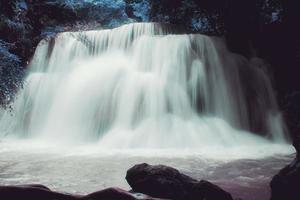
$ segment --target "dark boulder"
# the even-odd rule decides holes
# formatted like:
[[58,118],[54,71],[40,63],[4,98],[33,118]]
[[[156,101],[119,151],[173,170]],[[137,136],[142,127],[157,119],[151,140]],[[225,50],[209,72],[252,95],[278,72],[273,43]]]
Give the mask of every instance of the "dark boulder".
[[127,171],[126,179],[129,184],[132,188],[134,192],[140,192],[154,197],[161,198],[167,198],[175,200],[232,200],[231,195],[217,186],[210,183],[206,181],[198,181],[192,178],[181,173],[177,170],[173,168],[167,166],[161,165],[153,165],[143,164],[136,165]]
[[187,176],[182,174],[177,170],[173,168],[162,165],[153,166],[143,163],[145,164],[136,165],[127,171],[126,179],[131,187],[135,192],[139,192],[150,195],[156,197],[176,199],[184,199],[188,194],[193,186],[197,181]]
[[300,184],[300,138],[299,136],[294,138],[294,145],[297,151],[297,153],[296,157],[293,162],[279,171],[279,173],[274,176],[270,184],[271,188],[271,200],[298,200],[300,197],[300,192],[299,188]]
[[78,199],[78,197],[66,194],[59,193],[51,191],[50,189],[44,186],[40,185],[23,185],[21,186],[0,186],[0,199],[7,200],[74,200]]
[[270,184],[271,188],[271,200],[280,200],[284,199],[295,200],[299,199],[300,195],[299,184],[300,186],[300,136],[295,136],[293,139],[294,143],[293,144],[297,152],[296,157],[292,163],[280,170],[278,174],[274,176]]
[[292,162],[292,163],[281,170],[278,174],[274,176],[270,184],[271,188],[271,200],[299,200],[300,196],[300,192],[299,188],[300,184],[300,160],[296,159]]
[[227,192],[226,192],[219,187],[207,181],[203,180],[202,180],[197,183],[193,185],[191,192],[189,195],[190,197],[189,199],[197,200],[197,199],[214,200],[232,200],[232,196]]
[[121,189],[117,188],[110,188],[106,189],[93,193],[90,194],[79,199],[82,200],[164,200],[162,199],[152,198],[148,196],[141,194],[137,194],[131,193]]
[[41,185],[20,185],[16,186],[0,186],[0,199],[7,200],[164,200],[162,199],[152,198],[146,195],[135,193],[131,193],[121,189],[117,188],[110,188],[99,191],[89,194],[85,196],[75,195],[68,194],[51,191],[50,189],[45,186]]

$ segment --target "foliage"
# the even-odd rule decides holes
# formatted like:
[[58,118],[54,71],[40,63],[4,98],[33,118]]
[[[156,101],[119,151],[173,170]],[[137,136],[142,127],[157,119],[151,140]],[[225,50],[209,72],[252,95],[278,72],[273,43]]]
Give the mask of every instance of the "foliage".
[[13,99],[15,93],[21,86],[22,88],[22,79],[24,74],[24,70],[22,68],[20,64],[21,63],[19,57],[9,52],[10,45],[2,40],[0,40],[0,101],[3,105],[7,106]]

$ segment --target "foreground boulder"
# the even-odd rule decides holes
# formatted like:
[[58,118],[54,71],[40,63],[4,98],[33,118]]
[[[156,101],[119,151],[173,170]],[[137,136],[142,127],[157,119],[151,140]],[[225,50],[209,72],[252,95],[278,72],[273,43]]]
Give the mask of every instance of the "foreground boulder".
[[278,174],[274,176],[270,184],[271,188],[271,200],[299,200],[300,198],[300,136],[294,139],[294,146],[297,152],[297,155],[294,161],[290,164],[281,170],[280,170]]
[[0,186],[0,199],[3,200],[164,200],[162,199],[152,198],[148,196],[141,194],[134,194],[118,188],[110,188],[89,194],[85,196],[60,193],[52,191],[48,188],[42,185],[23,185],[19,186]]
[[167,166],[161,165],[153,165],[143,164],[136,165],[127,171],[126,179],[129,184],[134,192],[138,192],[146,194],[154,197],[171,199],[176,200],[232,200],[231,195],[217,186],[210,183],[206,181],[198,181],[190,177],[180,173],[179,171],[173,168]]
[[98,192],[92,193],[86,196],[79,198],[79,200],[166,200],[168,199],[163,199],[153,198],[146,195],[135,193],[131,193],[121,189],[117,188],[109,188]]
[[271,187],[272,195],[271,200],[299,200],[300,196],[300,160],[296,159],[292,162],[292,163],[284,168],[276,175],[273,178],[270,185]]
[[21,186],[0,186],[0,199],[7,200],[74,200],[79,199],[79,196],[74,196],[66,194],[59,193],[51,191],[50,189],[42,185],[23,185]]

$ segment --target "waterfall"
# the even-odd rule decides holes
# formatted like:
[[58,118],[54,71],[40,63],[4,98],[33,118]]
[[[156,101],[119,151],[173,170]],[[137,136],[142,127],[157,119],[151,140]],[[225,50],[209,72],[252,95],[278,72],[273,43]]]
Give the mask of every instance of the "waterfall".
[[19,92],[12,106],[12,111],[2,110],[0,117],[0,138],[37,138],[49,141],[80,142],[97,142],[100,147],[117,148],[200,148],[204,146],[219,146],[252,145],[271,142],[286,142],[286,129],[277,105],[272,86],[261,61],[250,61],[243,57],[232,53],[228,50],[223,39],[197,34],[178,34],[168,26],[154,23],[136,23],[109,30],[59,33],[54,39],[41,41],[30,64],[24,88]]

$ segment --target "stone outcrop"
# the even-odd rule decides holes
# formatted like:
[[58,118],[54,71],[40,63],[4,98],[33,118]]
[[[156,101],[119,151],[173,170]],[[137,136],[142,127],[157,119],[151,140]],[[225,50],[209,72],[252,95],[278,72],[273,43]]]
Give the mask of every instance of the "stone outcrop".
[[129,184],[134,192],[138,192],[146,194],[151,196],[176,200],[233,200],[230,194],[219,187],[207,181],[198,181],[192,178],[181,173],[177,170],[173,168],[167,166],[161,165],[149,165],[145,163],[143,164],[136,165],[127,171],[126,179]]
[[279,173],[274,176],[270,184],[271,188],[271,200],[298,200],[300,197],[300,192],[299,188],[300,184],[300,137],[296,137],[294,141],[294,145],[297,152],[296,158],[295,158],[293,162],[285,167],[279,171]]

